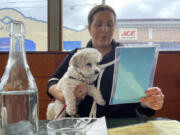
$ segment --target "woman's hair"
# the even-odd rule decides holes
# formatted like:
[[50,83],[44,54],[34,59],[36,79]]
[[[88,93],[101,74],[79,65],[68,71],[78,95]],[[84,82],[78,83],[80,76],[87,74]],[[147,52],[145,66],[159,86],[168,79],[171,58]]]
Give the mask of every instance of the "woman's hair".
[[115,21],[116,21],[116,14],[113,8],[109,6],[104,4],[99,4],[101,5],[98,5],[92,8],[89,13],[88,16],[88,24],[90,27],[93,21],[93,18],[95,14],[101,11],[109,11],[113,13]]

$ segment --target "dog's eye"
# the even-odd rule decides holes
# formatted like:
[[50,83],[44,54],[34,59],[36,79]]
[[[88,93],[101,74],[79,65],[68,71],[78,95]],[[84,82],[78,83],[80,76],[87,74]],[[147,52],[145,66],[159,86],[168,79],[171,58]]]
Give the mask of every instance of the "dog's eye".
[[93,65],[91,63],[87,63],[87,66],[91,67]]

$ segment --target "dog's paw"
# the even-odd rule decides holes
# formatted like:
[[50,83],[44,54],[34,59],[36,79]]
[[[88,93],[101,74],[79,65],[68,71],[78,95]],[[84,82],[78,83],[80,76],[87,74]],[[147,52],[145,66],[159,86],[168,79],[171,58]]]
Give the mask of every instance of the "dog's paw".
[[104,99],[99,99],[98,101],[97,99],[97,104],[104,106],[106,103]]
[[75,116],[76,114],[76,108],[73,108],[67,107],[66,112],[71,116]]

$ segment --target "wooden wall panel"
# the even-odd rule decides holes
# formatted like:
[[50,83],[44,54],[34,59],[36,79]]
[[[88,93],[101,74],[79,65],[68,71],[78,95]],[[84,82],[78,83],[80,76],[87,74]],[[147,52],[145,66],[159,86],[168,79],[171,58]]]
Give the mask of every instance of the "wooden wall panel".
[[35,76],[51,76],[54,71],[55,71],[56,67],[55,63],[56,61],[56,55],[52,54],[46,55],[48,54],[27,54],[27,57],[28,63],[30,67],[30,69],[33,75],[33,76],[37,77]]
[[158,59],[156,74],[156,76],[172,77],[173,76],[180,76],[180,52],[160,52]]
[[48,100],[49,98],[50,97],[46,94],[47,88],[47,83],[49,79],[49,77],[35,77],[36,83],[38,88],[39,94],[39,100]]
[[42,120],[46,120],[46,115],[47,105],[53,100],[40,100],[39,103],[39,119]]
[[57,54],[56,57],[56,67],[63,61],[67,54]]
[[165,102],[163,107],[164,108],[156,112],[155,116],[153,117],[162,117],[171,119],[180,120],[180,108],[179,110],[180,106],[180,101],[168,101],[170,102]]
[[[160,52],[156,70],[154,82],[154,86],[156,86],[160,87],[165,95],[165,103],[163,109],[157,112],[155,116],[156,117],[166,117],[168,118],[180,120],[180,109],[179,111],[180,103],[180,52]],[[39,118],[42,119],[46,119],[46,112],[47,106],[52,100],[46,94],[46,90],[47,82],[52,74],[54,73],[58,65],[60,64],[67,54],[65,53],[50,53],[46,52],[48,53],[27,53],[27,58],[30,69],[36,81],[39,92]],[[8,54],[6,53],[1,53],[0,56],[0,78],[4,72],[4,68],[5,68],[7,62]]]
[[1,54],[0,57],[0,78],[3,74],[5,69],[5,67],[7,63],[8,55],[6,54]]
[[155,77],[154,84],[154,86],[156,86],[162,89],[163,92],[165,96],[165,101],[180,101],[180,77]]

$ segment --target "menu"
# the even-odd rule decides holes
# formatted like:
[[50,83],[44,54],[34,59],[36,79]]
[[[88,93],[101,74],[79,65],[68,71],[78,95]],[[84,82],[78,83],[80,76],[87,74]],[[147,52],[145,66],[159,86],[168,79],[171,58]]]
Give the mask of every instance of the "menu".
[[114,74],[112,90],[111,96],[109,105],[110,104],[115,104],[134,103],[139,102],[140,98],[141,98],[145,96],[145,91],[150,87],[152,87],[153,83],[155,70],[158,56],[158,50],[156,46],[151,46],[145,45],[143,46],[125,46],[116,48],[116,52],[115,56],[117,61],[114,66]]

